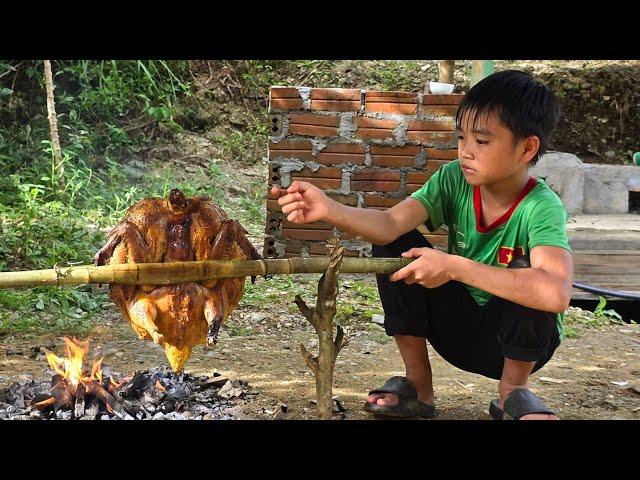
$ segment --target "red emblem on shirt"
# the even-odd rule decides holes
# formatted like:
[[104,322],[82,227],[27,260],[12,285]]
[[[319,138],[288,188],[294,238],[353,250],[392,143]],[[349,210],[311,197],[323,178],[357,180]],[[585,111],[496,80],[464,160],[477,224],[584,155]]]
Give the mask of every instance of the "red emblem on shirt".
[[501,246],[498,250],[498,263],[501,265],[508,266],[511,261],[515,258],[519,256],[524,255],[524,249],[521,245],[515,248]]

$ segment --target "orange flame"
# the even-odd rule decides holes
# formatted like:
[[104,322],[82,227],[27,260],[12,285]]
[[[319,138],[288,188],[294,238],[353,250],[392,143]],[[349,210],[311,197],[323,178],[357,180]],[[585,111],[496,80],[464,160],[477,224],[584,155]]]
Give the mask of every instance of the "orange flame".
[[75,388],[81,382],[95,380],[101,383],[102,379],[102,374],[101,365],[103,358],[94,363],[91,370],[91,374],[87,376],[83,373],[82,368],[83,357],[88,350],[89,341],[81,341],[74,338],[63,337],[66,344],[66,358],[61,358],[50,352],[46,352],[46,357],[49,364],[56,373],[61,375],[63,379],[69,381]]

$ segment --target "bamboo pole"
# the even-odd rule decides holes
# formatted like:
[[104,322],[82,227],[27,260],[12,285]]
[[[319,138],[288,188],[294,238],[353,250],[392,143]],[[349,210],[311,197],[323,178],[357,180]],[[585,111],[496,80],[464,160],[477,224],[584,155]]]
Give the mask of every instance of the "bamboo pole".
[[[251,276],[266,276],[279,274],[324,273],[328,267],[329,258],[295,258],[252,260],[215,260],[160,263],[133,263],[101,266],[83,265],[60,267],[57,263],[53,269],[11,272],[0,272],[0,288],[30,287],[34,286],[49,285],[109,284],[113,283],[135,285],[163,285],[201,281],[217,278],[227,278]],[[365,273],[390,274],[411,263],[415,259],[403,258],[361,258],[345,257],[339,270],[343,273]]]

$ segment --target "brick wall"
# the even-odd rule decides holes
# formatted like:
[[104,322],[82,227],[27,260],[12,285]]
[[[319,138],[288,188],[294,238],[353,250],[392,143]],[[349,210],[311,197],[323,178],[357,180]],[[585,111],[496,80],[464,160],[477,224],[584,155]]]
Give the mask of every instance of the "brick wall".
[[[402,201],[406,196],[419,189],[441,165],[457,158],[457,143],[453,136],[455,111],[463,95],[436,95],[406,92],[381,92],[356,89],[272,87],[270,91],[269,118],[269,187],[276,185],[286,188],[295,180],[307,181],[321,188],[330,197],[344,204],[360,208],[386,209]],[[326,255],[325,241],[332,237],[339,237],[348,256],[370,256],[370,244],[343,232],[324,222],[296,225],[286,221],[274,197],[267,191],[266,235],[263,253],[264,258],[281,258],[287,256]],[[446,246],[446,231],[424,235],[435,245]]]

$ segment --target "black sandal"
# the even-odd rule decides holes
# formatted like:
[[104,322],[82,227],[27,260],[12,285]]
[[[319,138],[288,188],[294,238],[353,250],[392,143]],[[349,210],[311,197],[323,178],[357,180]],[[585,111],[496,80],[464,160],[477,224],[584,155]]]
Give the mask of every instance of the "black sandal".
[[499,409],[499,399],[492,400],[489,409],[489,413],[494,420],[518,420],[523,416],[530,414],[548,414],[555,415],[555,413],[544,404],[534,393],[527,389],[523,388],[519,388],[512,391],[504,402],[504,409]]
[[370,391],[368,395],[387,393],[398,395],[398,404],[393,406],[389,405],[380,405],[367,401],[365,403],[363,409],[368,412],[380,416],[402,418],[416,417],[429,418],[436,415],[435,406],[422,402],[417,399],[417,393],[415,387],[408,378],[400,376],[395,376],[388,379],[385,383],[382,388]]

